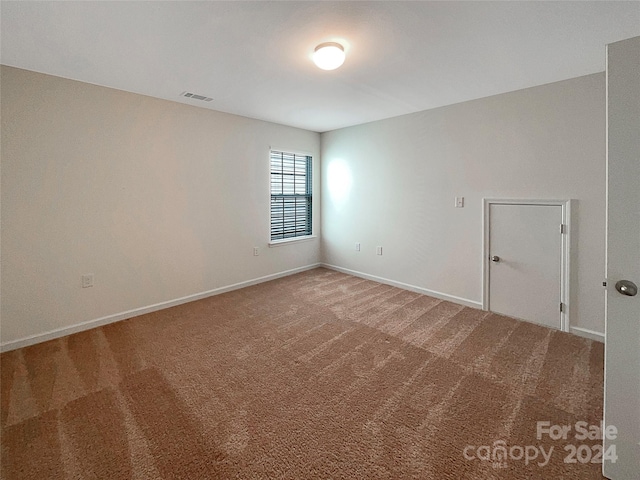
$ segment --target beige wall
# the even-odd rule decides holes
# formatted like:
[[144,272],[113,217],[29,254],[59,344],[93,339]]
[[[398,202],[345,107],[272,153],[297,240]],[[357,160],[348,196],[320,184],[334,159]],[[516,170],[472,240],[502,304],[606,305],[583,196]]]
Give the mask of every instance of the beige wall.
[[[3,66],[1,70],[2,155],[1,164],[2,265],[1,340],[3,344],[121,313],[320,262],[319,239],[268,249],[268,152],[270,146],[312,153],[317,161],[315,167],[314,231],[319,235],[319,134]],[[81,289],[81,274],[95,273],[95,287]],[[253,246],[260,247],[260,256],[253,257]]]
[[[355,271],[451,296],[471,304],[482,302],[482,198],[576,199],[572,219],[573,249],[573,272],[570,308],[570,325],[589,330],[604,333],[604,293],[601,285],[604,273],[605,183],[605,74],[588,76],[325,133],[321,135],[323,184],[322,213],[322,253],[324,262]],[[454,196],[465,196],[465,208],[454,208]],[[377,256],[374,249],[383,245],[383,256]],[[354,242],[360,242],[362,250],[355,252]]]

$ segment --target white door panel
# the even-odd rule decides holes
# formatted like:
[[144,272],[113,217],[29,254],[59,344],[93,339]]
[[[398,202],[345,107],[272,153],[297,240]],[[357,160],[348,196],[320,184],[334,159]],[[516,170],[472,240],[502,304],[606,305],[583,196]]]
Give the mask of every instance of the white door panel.
[[617,438],[605,438],[605,452],[614,445],[618,457],[615,463],[605,458],[603,470],[605,476],[615,480],[637,480],[640,476],[640,294],[633,296],[624,295],[616,290],[616,283],[621,280],[630,280],[640,287],[640,36],[609,45],[607,49],[607,111],[608,121],[607,144],[607,263],[605,370],[605,424],[616,426],[618,433]]
[[493,258],[489,263],[489,310],[533,322],[556,328],[561,328],[561,314],[560,310],[562,271],[562,236],[560,230],[562,222],[562,207],[558,205],[537,205],[492,203],[489,207],[489,256]]

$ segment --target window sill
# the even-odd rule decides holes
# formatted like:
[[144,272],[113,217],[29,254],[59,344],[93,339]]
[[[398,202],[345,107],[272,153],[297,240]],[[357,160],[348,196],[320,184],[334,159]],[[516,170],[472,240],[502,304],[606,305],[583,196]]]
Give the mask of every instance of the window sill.
[[318,236],[313,235],[309,235],[311,236],[295,237],[286,239],[270,241],[268,244],[269,248],[292,244],[295,243],[303,242],[315,239]]

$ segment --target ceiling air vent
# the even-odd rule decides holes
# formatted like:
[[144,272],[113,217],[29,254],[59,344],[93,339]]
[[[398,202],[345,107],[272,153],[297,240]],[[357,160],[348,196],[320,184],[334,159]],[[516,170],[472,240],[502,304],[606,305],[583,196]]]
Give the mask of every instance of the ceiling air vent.
[[198,100],[205,101],[207,102],[212,101],[212,98],[207,97],[202,95],[195,94],[190,92],[182,92],[181,95],[182,96]]

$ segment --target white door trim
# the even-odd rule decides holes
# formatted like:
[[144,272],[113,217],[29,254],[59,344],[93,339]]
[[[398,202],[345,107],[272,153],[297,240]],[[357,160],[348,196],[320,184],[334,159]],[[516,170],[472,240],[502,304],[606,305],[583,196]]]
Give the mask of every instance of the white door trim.
[[507,199],[483,198],[483,249],[482,270],[483,274],[482,285],[482,310],[489,310],[489,259],[490,247],[489,243],[490,208],[492,204],[515,205],[543,205],[558,206],[562,207],[562,223],[564,227],[562,238],[561,267],[561,287],[560,300],[564,307],[561,313],[561,330],[568,333],[570,326],[569,322],[570,314],[570,282],[571,278],[570,261],[571,257],[570,253],[571,241],[570,236],[571,228],[570,217],[572,200],[546,200],[524,199]]

